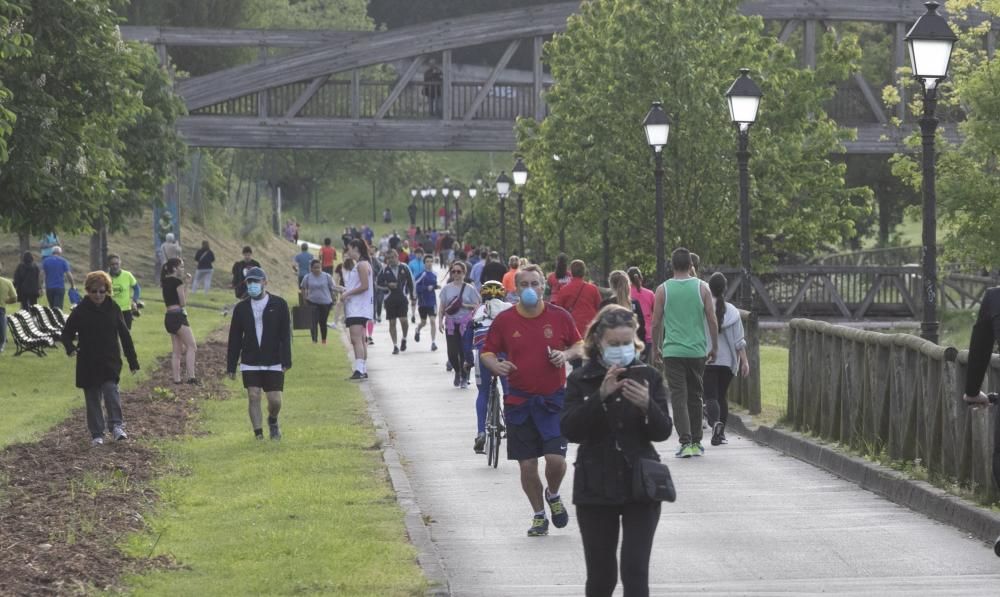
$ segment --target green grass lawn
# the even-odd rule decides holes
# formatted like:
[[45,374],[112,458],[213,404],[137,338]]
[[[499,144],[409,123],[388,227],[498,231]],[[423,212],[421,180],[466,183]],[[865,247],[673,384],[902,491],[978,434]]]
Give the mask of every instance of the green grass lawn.
[[293,356],[294,367],[287,375],[281,421],[284,438],[280,443],[253,440],[242,388],[238,382],[231,382],[232,400],[202,402],[200,428],[206,434],[167,444],[164,451],[181,472],[157,483],[165,501],[161,511],[148,517],[151,532],[130,538],[126,549],[139,556],[170,554],[182,567],[127,579],[134,592],[145,595],[263,595],[308,594],[390,596],[423,594],[427,587],[406,537],[402,514],[394,499],[359,388],[345,381],[350,371],[341,344],[335,335],[330,346],[312,346],[305,332],[297,332]]
[[[75,387],[75,360],[66,356],[61,344],[47,351],[48,357],[41,358],[27,352],[15,358],[13,341],[8,337],[8,347],[0,356],[0,399],[18,408],[8,408],[0,419],[0,449],[13,443],[31,441],[64,419],[75,408],[84,406],[82,390]],[[163,326],[164,305],[147,298],[142,316],[134,321],[132,335],[142,370],[135,376],[128,375],[126,366],[121,382],[121,389],[129,389],[142,378],[145,372],[155,367],[157,358],[170,354],[171,341]],[[220,315],[221,306],[233,296],[226,290],[211,291],[210,296],[199,295],[190,302],[210,308],[188,307],[190,323],[197,338],[202,339],[209,332],[226,321]],[[80,419],[80,433],[86,434],[85,420]]]
[[762,410],[761,415],[757,418],[760,423],[767,425],[774,425],[784,417],[787,411],[788,357],[788,348],[777,346],[762,345],[760,358],[761,364],[761,396]]

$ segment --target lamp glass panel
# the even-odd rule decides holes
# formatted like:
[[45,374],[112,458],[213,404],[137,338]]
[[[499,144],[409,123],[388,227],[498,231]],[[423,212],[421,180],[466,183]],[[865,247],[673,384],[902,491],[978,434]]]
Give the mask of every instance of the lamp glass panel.
[[755,122],[760,102],[760,97],[746,96],[729,96],[729,101],[730,113],[732,122],[737,123],[751,123]]
[[915,76],[924,79],[941,79],[946,76],[953,42],[946,40],[930,40],[910,39],[909,44],[911,63]]

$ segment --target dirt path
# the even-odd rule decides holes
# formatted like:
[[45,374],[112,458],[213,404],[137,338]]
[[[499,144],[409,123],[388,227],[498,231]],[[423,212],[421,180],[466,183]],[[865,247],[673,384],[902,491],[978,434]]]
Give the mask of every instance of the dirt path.
[[138,387],[121,395],[129,440],[91,448],[82,407],[35,443],[11,445],[0,453],[0,574],[0,595],[78,595],[93,589],[117,588],[123,573],[175,564],[165,558],[137,559],[123,554],[116,545],[126,534],[144,529],[144,515],[158,498],[150,483],[154,477],[163,474],[166,464],[149,442],[190,433],[189,423],[200,399],[225,399],[226,392],[221,383],[225,368],[225,344],[215,340],[198,347],[198,366],[204,386],[176,385],[171,381],[169,360],[163,359],[149,378]]

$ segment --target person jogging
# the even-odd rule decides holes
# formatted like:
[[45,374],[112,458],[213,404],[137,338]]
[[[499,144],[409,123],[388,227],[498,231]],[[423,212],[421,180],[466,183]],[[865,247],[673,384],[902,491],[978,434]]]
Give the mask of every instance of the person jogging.
[[[662,338],[662,344],[654,347],[652,356],[654,363],[662,361],[663,368],[670,390],[674,424],[677,429],[680,444],[674,456],[681,458],[703,455],[702,436],[702,410],[703,380],[705,365],[713,363],[718,352],[718,326],[709,287],[699,279],[691,276],[692,266],[690,252],[685,248],[678,248],[671,255],[673,277],[662,284],[656,289],[653,319],[653,339]],[[710,340],[710,346],[706,346],[706,326]]]
[[[549,504],[553,524],[558,528],[566,527],[569,516],[558,492],[566,470],[565,459],[567,444],[561,433],[559,419],[563,404],[566,375],[565,366],[568,360],[581,357],[583,343],[571,316],[563,309],[541,300],[545,278],[537,265],[529,265],[518,272],[515,281],[519,301],[516,306],[501,313],[492,323],[480,358],[484,365],[494,374],[508,377],[510,390],[505,399],[508,459],[518,461],[522,488],[533,510],[533,517],[528,537],[548,535],[549,523],[545,513],[545,502]],[[544,490],[538,471],[538,459],[544,457],[547,486]],[[499,354],[506,354],[506,360],[499,360]]]
[[423,258],[423,270],[417,277],[414,284],[417,298],[417,307],[420,321],[415,327],[414,342],[420,342],[420,332],[430,321],[431,351],[437,351],[436,339],[437,327],[435,323],[437,298],[436,291],[439,287],[437,277],[433,270],[434,257],[426,254]]
[[337,257],[336,249],[332,245],[332,239],[329,237],[325,237],[322,246],[319,252],[321,263],[321,268],[323,272],[331,275],[332,276],[334,272],[334,267]]
[[260,267],[249,268],[245,276],[248,298],[240,301],[233,310],[227,346],[227,374],[234,380],[238,364],[249,399],[248,412],[256,440],[263,440],[261,400],[263,394],[267,398],[269,436],[271,440],[281,440],[278,418],[282,405],[284,373],[292,367],[291,340],[291,320],[288,306],[285,300],[266,291],[267,276]]
[[351,270],[344,269],[344,283],[345,291],[342,297],[344,304],[345,324],[348,328],[354,355],[354,370],[350,379],[355,380],[368,379],[366,363],[367,355],[366,329],[368,324],[374,317],[374,281],[367,243],[359,239],[352,239],[348,244],[346,255],[356,263]]
[[[494,281],[489,281],[480,287],[480,294],[482,302],[473,315],[473,341],[474,367],[478,392],[476,402],[477,424],[477,433],[474,443],[474,452],[478,454],[485,454],[485,445],[486,437],[485,430],[487,407],[494,375],[482,362],[480,356],[492,323],[499,314],[513,306],[505,300],[506,292],[501,283]],[[505,395],[509,389],[506,377],[501,377],[500,381]],[[505,357],[501,353],[500,358]]]
[[[409,267],[399,262],[397,250],[389,249],[386,254],[386,264],[376,279],[376,287],[385,294],[384,302],[386,315],[389,325],[390,337],[393,343],[393,354],[398,354],[407,349],[407,339],[409,323],[407,319],[408,303],[416,298],[413,281]],[[396,325],[398,320],[402,335],[401,340],[397,346],[398,339]]]
[[112,253],[108,258],[108,270],[112,284],[112,298],[119,307],[122,313],[127,328],[131,331],[133,320],[133,315],[137,310],[137,306],[141,296],[141,288],[135,276],[130,272],[122,268],[121,257]]

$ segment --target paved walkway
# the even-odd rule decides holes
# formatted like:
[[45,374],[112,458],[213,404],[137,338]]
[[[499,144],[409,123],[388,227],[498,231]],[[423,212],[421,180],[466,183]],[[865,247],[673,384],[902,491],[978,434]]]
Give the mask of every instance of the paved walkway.
[[[664,505],[652,556],[650,589],[653,595],[811,594],[890,595],[1000,595],[1000,560],[987,545],[806,464],[733,435],[728,446],[709,448],[705,457],[683,460],[664,457],[672,470],[679,495],[677,503]],[[570,524],[544,538],[525,537],[532,513],[519,485],[516,466],[504,460],[496,471],[471,449],[475,433],[474,389],[460,390],[452,387],[452,374],[445,372],[446,353],[443,338],[439,338],[439,351],[431,353],[428,328],[416,344],[410,331],[409,350],[394,357],[386,323],[378,324],[369,360],[370,384],[424,516],[430,520],[431,537],[440,554],[453,596],[583,596],[585,576],[582,547],[572,505]],[[662,455],[672,454],[676,442],[672,439],[658,446]],[[572,484],[572,466],[562,491],[568,505]],[[576,458],[571,444],[569,462]]]

